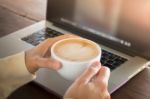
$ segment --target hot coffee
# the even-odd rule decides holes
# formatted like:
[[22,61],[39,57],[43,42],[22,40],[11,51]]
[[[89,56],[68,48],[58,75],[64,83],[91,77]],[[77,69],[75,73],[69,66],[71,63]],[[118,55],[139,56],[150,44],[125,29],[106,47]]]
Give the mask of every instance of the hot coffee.
[[68,40],[65,40],[61,42],[55,46],[54,51],[54,52],[57,56],[66,60],[73,61],[84,61],[92,59],[98,55],[99,51],[97,48],[97,46],[96,46],[90,41],[82,39],[72,39]]

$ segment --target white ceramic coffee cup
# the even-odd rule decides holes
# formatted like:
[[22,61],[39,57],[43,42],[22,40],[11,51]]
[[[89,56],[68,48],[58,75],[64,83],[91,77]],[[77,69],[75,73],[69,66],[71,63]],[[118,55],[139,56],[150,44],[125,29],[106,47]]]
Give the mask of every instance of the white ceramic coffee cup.
[[[62,68],[59,70],[58,71],[59,74],[63,77],[68,80],[72,80],[72,81],[74,80],[82,74],[80,73],[83,73],[85,69],[89,66],[94,62],[96,61],[100,61],[101,55],[101,47],[96,43],[90,40],[81,38],[67,38],[69,39],[64,39],[57,42],[53,44],[53,46],[51,48],[51,58],[56,60],[60,62],[62,64]],[[97,56],[89,60],[83,61],[73,61],[64,59],[56,55],[54,51],[55,46],[60,43],[67,40],[69,41],[70,40],[74,40],[72,39],[76,39],[83,40],[89,42],[91,43],[89,44],[95,45],[98,51],[98,54],[96,55]]]

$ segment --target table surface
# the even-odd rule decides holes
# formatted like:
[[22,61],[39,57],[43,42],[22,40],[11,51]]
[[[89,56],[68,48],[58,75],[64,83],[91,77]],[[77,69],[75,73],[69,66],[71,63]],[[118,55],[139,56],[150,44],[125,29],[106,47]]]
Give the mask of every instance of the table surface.
[[[1,37],[17,30],[23,28],[27,26],[35,23],[41,20],[45,19],[46,1],[46,0],[4,0],[0,0],[0,37]],[[129,81],[115,92],[111,95],[112,99],[150,99],[150,69],[148,68],[146,68]],[[32,82],[23,86],[11,94],[11,96],[7,98],[10,99],[58,99],[62,98],[56,95],[52,93],[54,92],[48,91],[46,90],[41,87],[33,82]]]

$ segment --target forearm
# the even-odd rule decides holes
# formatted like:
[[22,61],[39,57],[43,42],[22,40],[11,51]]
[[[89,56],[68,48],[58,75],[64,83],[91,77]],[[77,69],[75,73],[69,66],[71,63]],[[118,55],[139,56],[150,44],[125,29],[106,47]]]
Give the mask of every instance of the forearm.
[[23,51],[22,53],[20,53],[16,55],[10,56],[6,58],[2,59],[0,59],[0,97],[1,95],[0,99],[2,98],[2,99],[7,97],[8,95],[19,87],[31,81],[35,78],[35,75],[32,74],[28,72],[28,71],[25,64],[25,55]]

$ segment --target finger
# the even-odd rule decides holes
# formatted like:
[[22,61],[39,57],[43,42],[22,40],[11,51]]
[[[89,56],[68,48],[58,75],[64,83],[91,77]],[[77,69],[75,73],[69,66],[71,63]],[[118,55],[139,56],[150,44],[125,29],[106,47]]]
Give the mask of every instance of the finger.
[[55,60],[48,58],[38,58],[37,60],[37,64],[39,67],[40,68],[47,68],[57,70],[61,68],[61,63]]
[[55,39],[62,40],[60,39],[72,38],[77,38],[81,37],[73,34],[68,34],[70,33],[66,34],[53,38]]
[[43,57],[48,58],[51,56],[51,52],[49,51],[47,51]]
[[45,40],[35,47],[36,50],[34,51],[39,54],[37,55],[43,56],[47,53],[51,45],[52,41],[51,39],[47,39]]
[[105,86],[107,89],[108,83],[108,82],[110,75],[110,69],[108,67],[102,66],[96,78],[96,81],[98,81],[98,84],[101,86]]
[[111,99],[109,92],[107,90],[101,93],[102,99]]
[[94,63],[86,69],[84,73],[82,74],[81,75],[76,81],[78,81],[76,82],[80,84],[83,83],[87,83],[97,74],[101,67],[101,64],[98,62],[96,62]]

